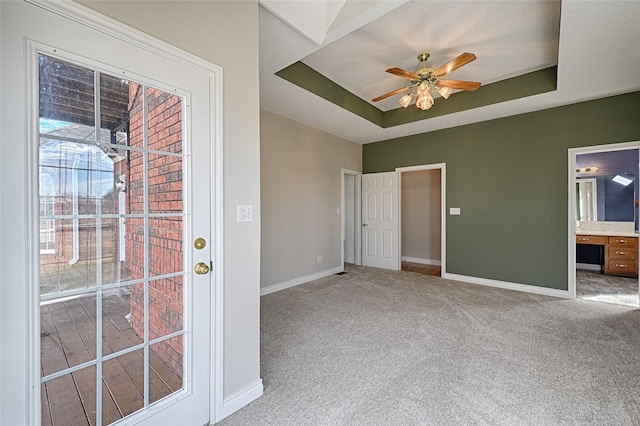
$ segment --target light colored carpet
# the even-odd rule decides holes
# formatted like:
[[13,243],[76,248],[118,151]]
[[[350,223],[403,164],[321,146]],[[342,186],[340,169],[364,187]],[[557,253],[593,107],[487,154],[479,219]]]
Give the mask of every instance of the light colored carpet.
[[577,300],[566,300],[461,283],[419,274],[349,266],[345,275],[328,277],[262,297],[261,336],[262,375],[266,389],[263,396],[219,424],[223,425],[640,425],[640,311],[629,307]]

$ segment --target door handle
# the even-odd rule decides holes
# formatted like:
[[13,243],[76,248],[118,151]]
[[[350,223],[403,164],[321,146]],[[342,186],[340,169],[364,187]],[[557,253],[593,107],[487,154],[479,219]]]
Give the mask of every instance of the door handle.
[[362,226],[364,227],[369,226],[365,223],[363,223]]
[[200,262],[196,264],[194,268],[194,272],[199,275],[206,275],[209,271],[210,270],[209,265],[203,262]]

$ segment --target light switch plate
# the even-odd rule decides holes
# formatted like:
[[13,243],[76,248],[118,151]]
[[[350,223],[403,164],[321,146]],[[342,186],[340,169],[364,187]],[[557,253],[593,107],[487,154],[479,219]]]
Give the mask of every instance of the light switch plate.
[[237,205],[237,222],[252,222],[253,220],[253,205]]
[[460,215],[461,213],[461,212],[460,208],[450,208],[450,215]]

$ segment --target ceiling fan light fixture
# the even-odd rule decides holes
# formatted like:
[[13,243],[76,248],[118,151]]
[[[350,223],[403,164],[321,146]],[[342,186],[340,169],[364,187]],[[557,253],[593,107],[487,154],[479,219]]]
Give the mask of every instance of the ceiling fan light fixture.
[[430,91],[426,91],[421,94],[419,94],[416,100],[416,107],[424,111],[431,108],[434,102],[433,98],[429,92]]
[[448,99],[451,94],[453,91],[453,89],[449,87],[441,86],[438,84],[436,84],[435,87],[438,92],[444,99]]
[[415,89],[412,93],[404,95],[399,101],[402,106],[406,108],[411,102],[414,95],[416,98],[416,108],[424,110],[431,108],[434,103],[433,97],[429,91],[436,90],[445,100],[451,95],[454,89],[469,91],[475,91],[481,86],[480,82],[465,81],[457,80],[444,80],[440,81],[440,78],[471,62],[477,58],[473,53],[463,53],[446,64],[436,69],[426,67],[426,61],[430,56],[428,52],[423,52],[418,55],[418,60],[421,61],[421,68],[413,73],[397,67],[387,69],[386,72],[410,80],[410,85],[397,89],[372,99],[372,102],[376,102],[409,90]]
[[411,103],[413,95],[413,93],[409,93],[411,94],[406,94],[400,98],[399,103],[405,108],[407,108],[410,103]]

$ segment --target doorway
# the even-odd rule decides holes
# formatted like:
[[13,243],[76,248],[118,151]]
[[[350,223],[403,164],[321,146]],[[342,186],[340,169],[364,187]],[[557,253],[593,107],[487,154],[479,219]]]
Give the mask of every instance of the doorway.
[[570,150],[570,234],[570,294],[579,299],[636,307],[640,306],[638,274],[638,209],[639,143],[628,143],[582,148]]
[[344,263],[350,264],[361,265],[361,235],[360,231],[361,215],[361,207],[360,203],[361,193],[361,173],[356,171],[342,169],[341,210],[342,223],[341,224],[341,237],[342,245],[341,249],[342,269],[344,272]]
[[[395,194],[391,197],[397,205],[397,209],[389,209],[390,212],[395,211],[398,216],[397,229],[391,230],[397,237],[388,239],[397,241],[388,250],[395,253],[396,259],[389,268],[397,270],[401,268],[401,259],[414,263],[416,267],[432,275],[443,274],[446,270],[445,248],[446,236],[446,163],[441,163],[435,164],[397,168],[394,172],[389,172],[384,176],[389,175],[397,182]],[[343,170],[342,189],[342,242],[347,233],[346,229],[353,227],[356,238],[356,265],[362,264],[362,257],[360,253],[364,250],[365,238],[357,238],[362,235],[365,223],[362,218],[365,210],[364,189],[365,175],[355,172]],[[403,250],[403,232],[411,230],[411,220],[417,220],[421,229],[428,228],[422,236],[422,240],[418,244],[423,246],[416,251]],[[345,212],[345,205],[353,202],[351,195],[347,196],[346,188],[354,183],[349,174],[355,175],[355,198],[356,220],[351,220],[349,215]],[[417,188],[428,183],[429,188],[419,189],[420,195],[409,189],[405,195],[401,191],[403,176],[407,176],[410,183],[414,175],[417,179]],[[408,199],[410,203],[417,204],[416,208],[408,207],[410,215],[417,219],[410,219],[408,224],[404,223],[404,198]],[[428,202],[422,204],[420,198],[428,197]],[[345,258],[344,243],[343,244],[343,259]],[[377,174],[372,174],[368,177],[373,177]],[[426,251],[424,245],[428,245]]]
[[402,270],[437,276],[441,276],[441,232],[442,228],[441,205],[441,169],[428,169],[402,173],[401,178],[401,266]]
[[401,255],[403,270],[411,270],[432,275],[443,276],[446,270],[445,252],[446,232],[446,163],[437,163],[436,164],[396,168],[400,175],[401,197]]
[[[10,361],[17,372],[2,377],[16,389],[28,389],[28,396],[11,415],[16,424],[108,424],[122,420],[137,424],[177,423],[204,424],[217,417],[217,393],[221,360],[214,355],[221,351],[222,337],[214,334],[212,318],[220,309],[218,274],[209,273],[212,260],[221,265],[221,256],[212,252],[220,237],[216,225],[220,196],[213,184],[214,152],[221,145],[211,125],[221,118],[220,102],[213,99],[211,88],[220,84],[221,73],[217,67],[167,47],[159,47],[138,33],[136,44],[125,41],[131,30],[123,26],[102,28],[100,19],[74,13],[72,6],[40,6],[23,2],[3,4],[2,122],[13,122],[13,129],[2,128],[3,176],[14,175],[11,198],[14,208],[11,227],[3,217],[3,236],[21,242],[12,250],[2,246],[2,260],[15,266],[2,277],[15,284],[3,290],[1,302],[3,319],[11,318],[16,331],[2,335],[3,343],[13,348]],[[7,179],[2,180],[3,195],[7,196]]]

